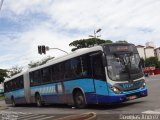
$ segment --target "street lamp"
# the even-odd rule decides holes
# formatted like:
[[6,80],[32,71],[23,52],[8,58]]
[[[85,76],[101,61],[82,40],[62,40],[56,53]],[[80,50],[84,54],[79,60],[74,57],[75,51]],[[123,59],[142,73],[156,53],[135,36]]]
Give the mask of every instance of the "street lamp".
[[94,29],[94,35],[89,35],[89,37],[96,38],[100,37],[100,34],[99,36],[95,35],[103,29],[100,28],[95,31]]

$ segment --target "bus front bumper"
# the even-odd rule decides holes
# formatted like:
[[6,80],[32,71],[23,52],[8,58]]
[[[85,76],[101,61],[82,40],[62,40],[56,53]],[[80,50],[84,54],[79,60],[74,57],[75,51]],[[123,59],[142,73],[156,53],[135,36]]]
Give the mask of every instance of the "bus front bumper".
[[111,96],[105,96],[99,95],[97,96],[98,100],[98,103],[106,104],[117,103],[122,103],[123,102],[132,100],[147,96],[148,94],[147,89],[145,89],[145,90],[134,93],[128,94],[122,94]]

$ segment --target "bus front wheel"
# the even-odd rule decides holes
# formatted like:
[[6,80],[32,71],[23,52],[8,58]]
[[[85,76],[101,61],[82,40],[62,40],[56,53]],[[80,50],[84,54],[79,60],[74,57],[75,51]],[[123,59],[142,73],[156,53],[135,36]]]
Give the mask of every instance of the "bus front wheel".
[[76,108],[80,108],[81,109],[86,107],[85,99],[83,93],[82,92],[78,90],[78,92],[77,90],[74,94],[74,101]]
[[41,98],[42,97],[38,94],[36,94],[35,99],[37,107],[39,107],[43,106]]

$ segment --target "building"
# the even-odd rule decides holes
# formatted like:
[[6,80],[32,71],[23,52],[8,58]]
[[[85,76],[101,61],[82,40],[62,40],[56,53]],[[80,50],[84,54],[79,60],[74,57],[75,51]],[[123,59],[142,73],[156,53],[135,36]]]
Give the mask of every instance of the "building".
[[160,47],[159,47],[155,49],[155,56],[157,56],[159,62],[160,60]]
[[148,47],[144,48],[145,50],[144,49],[145,53],[145,59],[151,57],[155,57],[154,47],[150,46],[146,46]]
[[153,43],[151,42],[147,42],[146,45],[147,46],[139,45],[136,46],[138,51],[141,58],[145,59],[151,57],[156,57],[154,56],[159,55],[159,59],[160,57],[160,51],[159,54],[157,54],[159,53],[155,54],[155,48]]
[[139,45],[136,46],[139,54],[141,58],[145,59],[146,58],[145,55],[145,46]]

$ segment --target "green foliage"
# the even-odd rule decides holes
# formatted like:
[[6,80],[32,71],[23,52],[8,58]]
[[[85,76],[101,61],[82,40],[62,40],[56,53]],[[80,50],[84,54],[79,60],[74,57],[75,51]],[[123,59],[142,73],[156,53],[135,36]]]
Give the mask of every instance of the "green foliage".
[[160,62],[158,62],[158,58],[156,57],[150,57],[145,60],[145,65],[146,67],[155,66],[157,68],[159,68],[160,66]]
[[47,61],[48,61],[54,58],[55,57],[51,57],[49,56],[45,58],[40,61],[33,62],[32,60],[29,64],[28,63],[29,68],[33,68],[47,63]]
[[2,94],[0,94],[0,101],[3,100],[4,100],[4,95]]
[[11,77],[17,74],[22,72],[23,68],[24,67],[20,66],[16,65],[17,66],[13,66],[13,67],[9,69],[7,73],[8,73],[8,77]]
[[112,43],[112,41],[110,40],[103,40],[96,38],[91,38],[87,39],[84,39],[76,40],[70,43],[69,46],[73,46],[76,47],[71,50],[74,51],[81,48],[86,48],[92,46],[101,44],[106,43]]
[[117,41],[115,42],[117,43],[129,43],[125,40],[119,40]]
[[0,83],[4,81],[6,76],[7,77],[8,77],[7,72],[9,72],[5,69],[0,69]]
[[160,61],[158,61],[157,66],[157,68],[160,68]]

